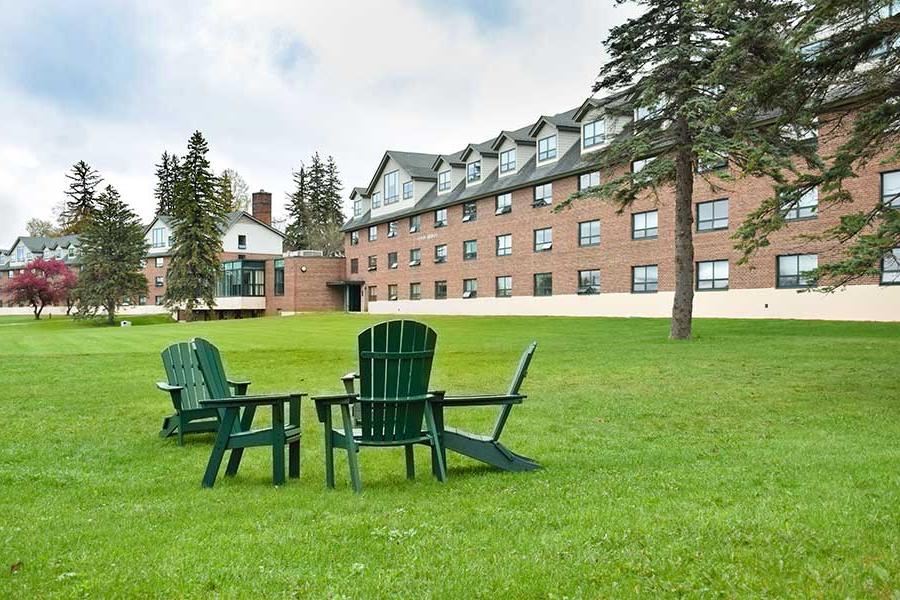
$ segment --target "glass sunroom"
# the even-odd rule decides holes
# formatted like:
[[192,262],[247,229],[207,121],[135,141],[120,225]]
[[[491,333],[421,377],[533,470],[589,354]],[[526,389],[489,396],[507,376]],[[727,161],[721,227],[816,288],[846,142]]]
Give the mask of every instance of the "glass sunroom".
[[265,261],[247,260],[236,260],[222,263],[217,284],[216,297],[222,298],[231,297],[265,297]]

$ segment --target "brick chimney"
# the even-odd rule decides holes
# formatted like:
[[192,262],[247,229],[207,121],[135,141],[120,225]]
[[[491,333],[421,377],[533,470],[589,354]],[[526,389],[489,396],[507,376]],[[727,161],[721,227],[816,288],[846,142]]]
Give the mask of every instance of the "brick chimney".
[[261,190],[252,194],[252,213],[253,217],[267,225],[271,225],[272,219],[272,194]]

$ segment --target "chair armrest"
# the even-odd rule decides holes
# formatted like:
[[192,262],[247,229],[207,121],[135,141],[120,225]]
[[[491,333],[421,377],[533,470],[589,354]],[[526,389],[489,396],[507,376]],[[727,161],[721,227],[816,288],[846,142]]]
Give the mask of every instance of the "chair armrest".
[[167,392],[174,392],[178,391],[179,392],[185,388],[182,386],[177,385],[173,385],[163,382],[156,382],[156,385],[159,390]]
[[255,396],[242,396],[231,398],[201,400],[200,403],[204,406],[212,408],[237,408],[249,406],[257,406],[272,405],[281,402],[298,401],[308,395],[304,393],[293,393],[291,394],[259,395]]
[[442,398],[433,401],[446,406],[480,406],[520,404],[527,396],[520,394],[505,394],[497,395],[490,394],[486,395],[445,396]]
[[349,405],[358,399],[358,395],[351,393],[345,394],[318,396],[311,397],[315,403],[316,411],[319,422],[325,424],[327,417],[333,406],[345,405]]
[[245,396],[247,392],[247,389],[251,383],[251,381],[242,381],[226,380],[228,385],[234,389],[234,393],[239,396]]
[[358,373],[352,372],[348,373],[341,377],[341,380],[345,388],[346,394],[353,394],[355,390],[355,379],[358,379],[359,377]]

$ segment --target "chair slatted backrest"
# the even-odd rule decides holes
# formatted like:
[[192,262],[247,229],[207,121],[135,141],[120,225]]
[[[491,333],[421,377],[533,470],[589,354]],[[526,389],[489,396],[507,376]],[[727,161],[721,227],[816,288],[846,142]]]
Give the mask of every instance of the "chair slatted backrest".
[[194,338],[191,343],[199,361],[199,365],[204,377],[209,398],[219,399],[230,398],[232,395],[219,351],[215,345],[202,338]]
[[198,363],[196,354],[190,342],[182,342],[171,345],[162,351],[161,355],[169,384],[183,387],[181,398],[181,409],[186,410],[197,409],[201,407],[199,401],[210,398],[205,379]]
[[358,335],[362,441],[372,442],[397,443],[421,438],[426,396],[429,384],[437,335],[434,330],[424,324],[409,320],[397,320],[377,324]]
[[[508,394],[513,395],[518,394],[522,384],[527,374],[530,363],[537,346],[537,342],[532,342],[523,353],[521,357],[509,387]],[[501,434],[507,420],[512,409],[513,405],[507,404],[502,407],[495,423],[492,435],[492,439],[497,440]]]

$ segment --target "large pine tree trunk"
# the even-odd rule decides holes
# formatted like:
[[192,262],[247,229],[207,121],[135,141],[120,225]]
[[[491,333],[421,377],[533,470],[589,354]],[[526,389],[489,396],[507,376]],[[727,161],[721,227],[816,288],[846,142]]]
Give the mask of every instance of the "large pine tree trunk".
[[680,116],[676,119],[675,128],[677,142],[676,151],[675,226],[675,292],[670,330],[670,339],[690,339],[692,330],[692,310],[694,291],[693,284],[694,254],[692,238],[693,170],[693,159],[689,128],[685,116]]

